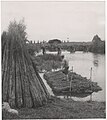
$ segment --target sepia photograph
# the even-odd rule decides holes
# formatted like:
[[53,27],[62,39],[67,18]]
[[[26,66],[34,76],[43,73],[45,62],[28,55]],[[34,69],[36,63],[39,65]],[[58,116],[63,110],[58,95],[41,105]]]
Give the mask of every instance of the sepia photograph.
[[2,105],[1,109],[2,113],[2,119],[46,119],[106,119],[106,66],[105,33],[105,1],[2,1],[1,4],[1,87]]

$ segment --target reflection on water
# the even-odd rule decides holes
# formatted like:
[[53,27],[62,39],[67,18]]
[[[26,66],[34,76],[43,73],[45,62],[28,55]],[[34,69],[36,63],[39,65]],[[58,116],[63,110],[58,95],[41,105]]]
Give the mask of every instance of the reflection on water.
[[[94,82],[98,82],[98,84],[101,88],[102,87],[103,90],[97,93],[93,93],[93,100],[101,101],[105,101],[106,97],[104,96],[106,95],[105,92],[105,55],[98,54],[94,54],[89,52],[89,53],[78,52],[71,54],[68,52],[63,52],[63,55],[65,55],[65,57],[69,62],[70,69],[71,69],[73,65],[74,69],[74,73],[75,72],[82,75],[83,76],[89,78],[90,76],[90,68],[92,67],[93,72],[92,75],[92,79]],[[89,100],[89,96],[85,98],[78,98],[74,97],[75,100]]]

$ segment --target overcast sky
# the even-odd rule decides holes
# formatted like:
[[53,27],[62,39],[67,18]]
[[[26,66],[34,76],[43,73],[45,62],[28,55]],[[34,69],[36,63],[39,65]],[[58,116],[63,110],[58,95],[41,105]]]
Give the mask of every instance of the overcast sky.
[[56,38],[63,40],[67,40],[68,37],[70,42],[75,41],[77,42],[82,41],[91,41],[94,35],[97,34],[101,37],[102,40],[105,40],[105,17],[104,2],[2,2],[2,13],[1,17],[2,21],[2,31],[7,29],[8,25],[9,25],[9,21],[16,19],[16,21],[18,21],[24,17],[25,21],[26,26],[27,24],[27,29],[28,39],[34,41],[42,40],[46,40],[47,41],[51,39]]

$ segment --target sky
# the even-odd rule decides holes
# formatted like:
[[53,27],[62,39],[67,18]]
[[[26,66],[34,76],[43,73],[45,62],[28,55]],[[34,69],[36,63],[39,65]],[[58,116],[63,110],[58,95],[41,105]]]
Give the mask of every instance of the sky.
[[83,42],[91,41],[94,36],[94,35],[98,34],[101,39],[105,41],[105,2],[2,2],[1,7],[2,7],[1,12],[1,29],[2,31],[7,30],[10,21],[16,20],[17,21],[21,20],[23,18],[25,19],[25,23],[27,27],[26,31],[27,33],[28,40],[36,41],[40,41],[44,40],[47,41],[51,39],[58,39],[67,41],[68,40],[71,42]]

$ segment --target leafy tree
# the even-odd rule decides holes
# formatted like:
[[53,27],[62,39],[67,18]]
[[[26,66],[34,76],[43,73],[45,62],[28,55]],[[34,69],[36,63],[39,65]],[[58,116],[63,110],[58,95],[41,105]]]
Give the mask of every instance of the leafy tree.
[[96,35],[93,37],[92,44],[90,51],[96,53],[105,53],[105,42],[101,40],[101,38],[97,35]]

